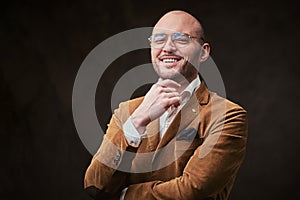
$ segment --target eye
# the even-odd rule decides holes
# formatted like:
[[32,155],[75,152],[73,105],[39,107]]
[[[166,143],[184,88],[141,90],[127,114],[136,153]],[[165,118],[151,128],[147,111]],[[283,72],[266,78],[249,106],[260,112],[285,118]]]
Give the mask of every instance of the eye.
[[186,34],[180,33],[174,33],[173,36],[173,41],[179,44],[185,44],[189,43],[190,39]]
[[166,34],[155,34],[153,37],[153,42],[158,43],[164,43],[166,40]]
[[181,36],[183,37],[178,38],[175,40],[173,40],[177,43],[183,44],[187,44],[189,42],[189,38],[187,37]]

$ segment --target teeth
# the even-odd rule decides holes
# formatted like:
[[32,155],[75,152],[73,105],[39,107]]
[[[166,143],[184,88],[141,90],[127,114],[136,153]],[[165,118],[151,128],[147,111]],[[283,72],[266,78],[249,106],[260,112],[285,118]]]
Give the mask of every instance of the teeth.
[[166,63],[173,63],[177,61],[176,59],[170,58],[168,59],[163,59],[163,62]]

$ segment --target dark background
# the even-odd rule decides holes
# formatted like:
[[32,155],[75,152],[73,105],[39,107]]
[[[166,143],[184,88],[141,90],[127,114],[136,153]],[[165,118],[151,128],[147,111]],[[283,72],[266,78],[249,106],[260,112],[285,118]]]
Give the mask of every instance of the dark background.
[[[72,116],[72,89],[76,74],[83,60],[93,48],[110,36],[132,28],[151,26],[167,11],[174,9],[182,9],[190,12],[203,22],[212,50],[211,54],[221,73],[226,87],[227,97],[243,106],[249,113],[249,138],[246,158],[240,170],[231,194],[231,200],[275,199],[298,199],[300,194],[297,184],[299,177],[299,119],[297,113],[299,109],[298,49],[299,41],[299,12],[296,5],[288,1],[280,1],[276,4],[272,1],[190,1],[135,1],[131,0],[115,1],[25,1],[8,1],[1,3],[1,66],[0,70],[1,106],[0,130],[1,136],[0,199],[90,199],[83,190],[83,179],[85,171],[92,157],[81,142],[75,128]],[[110,98],[102,98],[97,95],[97,108],[101,124],[105,124],[110,117],[106,111],[101,114],[101,107],[107,107]],[[126,69],[126,63],[133,63],[135,59],[131,54],[127,59],[119,61]],[[108,87],[100,91],[109,94],[110,82],[99,82]],[[149,58],[141,53],[137,58],[143,57],[145,61]],[[144,63],[142,58],[138,63]]]

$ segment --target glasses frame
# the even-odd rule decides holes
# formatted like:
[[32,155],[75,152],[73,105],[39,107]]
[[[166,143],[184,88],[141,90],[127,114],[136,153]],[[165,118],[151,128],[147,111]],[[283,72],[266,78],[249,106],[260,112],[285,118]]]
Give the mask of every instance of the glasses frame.
[[183,35],[188,37],[189,39],[188,43],[181,47],[181,48],[186,46],[191,43],[189,42],[193,39],[199,39],[203,41],[204,43],[204,38],[202,37],[191,36],[191,35],[184,33],[178,32],[177,32],[170,34],[162,33],[158,33],[154,34],[149,37],[148,36],[149,43],[150,41],[150,46],[156,49],[160,49],[164,47],[166,45],[167,41],[167,40],[163,43],[157,47],[156,48],[153,44],[154,42],[152,41],[154,36],[157,35],[165,35],[165,37],[170,37],[171,35],[171,40],[176,47],[179,48],[176,45],[176,39],[178,38],[174,38],[174,35],[179,34],[182,36],[183,36]]

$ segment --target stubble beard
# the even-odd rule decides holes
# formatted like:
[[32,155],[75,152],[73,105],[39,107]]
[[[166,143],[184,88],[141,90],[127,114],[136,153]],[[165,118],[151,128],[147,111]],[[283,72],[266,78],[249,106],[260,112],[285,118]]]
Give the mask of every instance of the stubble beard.
[[158,64],[154,63],[153,65],[156,72],[161,79],[169,79],[174,81],[178,83],[189,82],[190,82],[197,76],[198,72],[198,70],[190,63],[188,62],[184,64],[186,66],[183,66],[180,68],[185,70],[181,73],[178,71],[172,68],[166,69],[169,67],[165,66],[161,66]]

